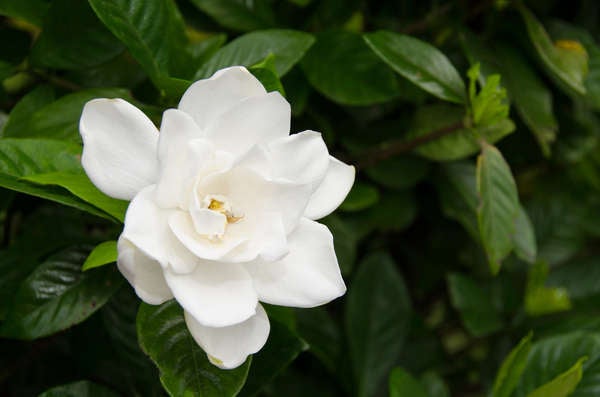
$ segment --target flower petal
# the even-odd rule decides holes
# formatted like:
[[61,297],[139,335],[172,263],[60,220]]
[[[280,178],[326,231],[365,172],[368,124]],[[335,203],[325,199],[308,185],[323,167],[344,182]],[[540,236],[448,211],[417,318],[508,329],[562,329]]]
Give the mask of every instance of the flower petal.
[[169,228],[168,219],[174,210],[165,210],[157,206],[154,200],[155,185],[151,185],[136,195],[130,204],[126,213],[124,229],[122,235],[146,255],[160,263],[164,267],[169,266],[177,273],[190,273],[198,263],[198,259],[178,241]]
[[221,213],[204,208],[194,209],[196,208],[190,210],[190,215],[195,229],[197,233],[203,236],[222,236],[224,235],[227,223],[227,219],[225,215]]
[[236,158],[249,151],[254,145],[271,141],[288,135],[290,130],[291,111],[289,103],[277,92],[272,92],[265,95],[244,99],[210,123],[206,129],[206,135],[215,145],[219,149],[232,153]]
[[311,197],[304,214],[307,218],[315,220],[322,218],[334,211],[344,200],[353,185],[355,176],[355,170],[353,166],[350,166],[330,156],[330,163],[324,178]]
[[346,289],[338,264],[333,245],[333,238],[327,227],[314,221],[304,218],[297,227],[288,237],[289,254],[279,261],[271,262],[255,261],[245,265],[251,275],[260,301],[277,305],[297,307],[312,307],[324,304],[344,294]]
[[199,127],[203,129],[214,119],[228,110],[241,100],[245,98],[253,96],[263,95],[267,92],[262,85],[245,67],[235,66],[220,70],[208,79],[200,80],[191,85],[182,97],[179,105],[179,109],[187,113],[193,117]]
[[193,273],[182,275],[173,273],[165,270],[165,278],[176,299],[187,312],[200,324],[210,327],[223,327],[241,323],[255,314],[257,302],[257,297],[251,278],[243,266],[237,264],[206,261],[200,264]]
[[82,164],[91,181],[104,193],[118,199],[130,200],[143,188],[156,182],[158,173],[157,149],[158,131],[151,121],[144,114],[141,110],[121,99],[96,99],[88,102],[84,107],[81,117],[79,127],[84,144],[82,156]]
[[118,256],[117,265],[120,271],[134,288],[138,296],[146,303],[156,305],[161,304],[173,298],[173,296],[165,280],[163,273],[163,269],[157,261],[151,259],[127,240],[121,236],[118,241]]
[[204,326],[195,320],[188,312],[184,312],[185,320],[188,328],[194,339],[207,354],[210,361],[215,365],[223,369],[232,369],[237,367],[245,362],[248,355],[258,352],[264,345],[267,341],[270,329],[269,321],[266,312],[259,303],[256,308],[256,314],[241,323],[225,327],[221,327],[217,328]]

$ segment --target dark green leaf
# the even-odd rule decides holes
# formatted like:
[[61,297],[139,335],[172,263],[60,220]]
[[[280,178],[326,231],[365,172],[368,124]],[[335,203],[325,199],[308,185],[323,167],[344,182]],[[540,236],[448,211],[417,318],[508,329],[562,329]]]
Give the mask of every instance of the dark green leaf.
[[196,73],[194,79],[199,79],[209,77],[218,70],[226,67],[238,65],[249,67],[261,61],[271,54],[275,57],[274,66],[279,77],[285,75],[302,57],[314,42],[313,36],[307,33],[291,30],[274,30],[257,31],[246,34],[232,41],[217,51]]
[[338,364],[338,359],[341,353],[341,332],[337,324],[325,308],[321,307],[297,310],[297,322],[298,332],[301,336],[309,345],[309,352],[317,356],[327,369],[334,373]]
[[482,244],[487,254],[492,273],[496,274],[500,269],[500,263],[510,252],[513,248],[513,235],[515,231],[517,218],[519,210],[519,202],[517,188],[509,166],[504,159],[501,153],[493,146],[487,143],[482,142],[482,151],[477,161],[477,190],[480,200],[478,211],[478,221]]
[[451,301],[453,306],[460,314],[465,328],[474,336],[479,337],[488,335],[502,328],[503,324],[502,318],[493,305],[489,295],[473,280],[461,274],[454,273],[448,276],[448,285]]
[[359,211],[377,204],[379,197],[379,191],[372,185],[356,182],[353,186],[347,197],[341,205],[339,209],[346,211]]
[[144,303],[140,307],[137,319],[137,329],[139,342],[142,348],[156,364],[160,371],[160,378],[164,387],[171,396],[199,396],[206,397],[213,396],[236,395],[244,385],[250,366],[250,358],[241,366],[232,370],[222,370],[210,363],[206,355],[193,339],[186,326],[182,310],[176,301],[172,300],[158,306],[152,306]]
[[109,263],[115,262],[117,259],[117,245],[116,241],[108,241],[102,243],[95,247],[92,251],[88,256],[82,266],[82,271],[84,271],[99,267]]
[[438,188],[440,195],[442,212],[448,217],[456,220],[462,224],[463,226],[476,241],[480,241],[478,225],[476,216],[479,200],[477,195],[476,176],[476,167],[469,163],[463,162],[446,163],[438,180]]
[[335,214],[332,214],[321,221],[332,231],[334,239],[334,244],[336,255],[343,275],[350,274],[356,258],[356,253],[359,236],[355,227],[344,220]]
[[328,32],[319,34],[317,41],[303,59],[302,66],[310,83],[321,93],[335,102],[348,105],[368,105],[388,101],[400,95],[396,78],[393,73],[367,46],[360,35],[354,32],[339,32]]
[[49,7],[49,3],[44,0],[3,0],[0,4],[0,15],[4,15],[9,17],[22,19],[36,26],[41,26],[44,17]]
[[450,397],[450,392],[447,385],[444,381],[436,372],[428,371],[421,376],[421,382],[426,390],[429,397]]
[[519,343],[509,354],[504,360],[496,375],[492,391],[491,397],[510,397],[513,391],[516,387],[524,371],[531,348],[531,344],[532,334],[529,334],[519,342]]
[[42,31],[31,51],[30,60],[34,66],[61,69],[74,69],[85,68],[103,63],[114,57],[124,50],[124,46],[113,36],[97,18],[87,1],[55,0],[51,4],[44,20]]
[[597,257],[591,257],[584,260],[578,260],[555,268],[550,272],[546,283],[548,287],[566,289],[569,297],[578,304],[577,307],[590,307],[594,310],[600,300],[600,268]]
[[422,384],[407,372],[401,368],[395,368],[390,372],[389,383],[389,397],[430,397]]
[[0,328],[0,336],[22,339],[33,339],[43,337],[68,328],[83,321],[100,308],[121,285],[123,279],[115,268],[108,267],[85,273],[81,273],[81,266],[86,257],[89,250],[80,248],[71,248],[54,255],[38,266],[34,272],[22,283],[13,300],[5,321]]
[[392,68],[401,75],[424,90],[441,99],[461,104],[466,102],[466,90],[463,80],[445,55],[431,45],[415,38],[408,36],[386,31],[380,31],[373,33],[366,34],[364,38],[373,51]]
[[44,392],[37,397],[117,397],[118,394],[105,387],[89,381],[79,381],[55,387]]
[[393,365],[402,348],[408,329],[411,313],[411,305],[404,281],[392,259],[386,254],[378,253],[370,256],[362,262],[348,292],[348,301],[346,307],[346,326],[350,351],[356,382],[356,394],[361,397],[375,395],[383,379]]
[[48,85],[40,85],[32,90],[19,101],[13,108],[10,113],[7,121],[3,128],[2,133],[3,136],[19,135],[19,132],[26,132],[32,115],[33,114],[40,109],[54,101],[55,97],[54,89]]
[[515,230],[513,237],[514,253],[521,259],[529,263],[535,263],[537,256],[537,245],[535,237],[535,231],[527,213],[523,207],[519,204],[518,214],[516,219]]
[[239,31],[246,31],[262,29],[273,27],[273,17],[270,12],[269,8],[262,6],[264,2],[260,1],[254,1],[250,3],[240,0],[192,0],[192,3],[204,12],[212,17],[221,25],[228,28]]
[[430,163],[415,156],[406,155],[404,156],[398,156],[383,160],[374,165],[365,169],[366,174],[375,181],[388,188],[401,190],[411,188],[426,177],[430,168]]

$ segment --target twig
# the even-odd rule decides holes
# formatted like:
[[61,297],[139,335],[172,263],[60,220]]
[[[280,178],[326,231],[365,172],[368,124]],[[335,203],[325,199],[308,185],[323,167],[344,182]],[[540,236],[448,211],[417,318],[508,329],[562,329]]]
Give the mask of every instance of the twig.
[[72,82],[50,74],[40,70],[28,70],[28,72],[39,78],[43,79],[51,84],[64,89],[71,91],[78,91],[82,89],[81,86]]

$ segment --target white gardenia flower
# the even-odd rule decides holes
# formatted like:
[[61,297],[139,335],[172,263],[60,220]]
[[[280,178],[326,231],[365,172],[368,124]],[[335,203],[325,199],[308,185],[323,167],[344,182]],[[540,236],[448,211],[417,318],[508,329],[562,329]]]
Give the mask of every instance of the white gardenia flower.
[[126,215],[124,229],[118,241],[118,267],[142,300],[150,304],[160,304],[174,297],[183,308],[189,331],[214,364],[222,368],[235,368],[264,346],[270,329],[267,315],[259,302],[294,307],[312,307],[326,303],[344,294],[346,289],[337,261],[330,231],[316,220],[332,212],[344,200],[354,181],[355,169],[330,156],[320,134],[310,130],[290,135],[290,104],[277,92],[267,93],[262,84],[243,67],[231,67],[217,72],[211,78],[195,82],[184,94],[177,108],[164,112],[160,133],[142,111],[122,99],[95,99],[85,105],[80,122],[80,131],[84,142],[82,164],[90,179],[101,191],[112,197],[131,201]]

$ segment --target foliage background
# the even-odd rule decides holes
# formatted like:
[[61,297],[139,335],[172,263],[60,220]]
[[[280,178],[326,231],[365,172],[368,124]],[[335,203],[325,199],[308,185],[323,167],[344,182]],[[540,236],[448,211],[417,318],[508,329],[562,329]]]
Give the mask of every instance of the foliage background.
[[[600,3],[593,0],[453,1],[279,0],[0,0],[0,56],[0,224],[0,396],[92,396],[219,396],[223,395],[302,396],[530,396],[600,396],[600,266],[598,252],[600,233],[600,46]],[[268,307],[273,329],[267,346],[237,371],[221,371],[212,367],[191,340],[175,302],[156,307],[142,305],[114,267],[114,245],[127,203],[105,197],[92,186],[79,165],[80,141],[77,125],[83,104],[94,97],[124,97],[139,106],[158,124],[163,110],[174,105],[191,81],[209,76],[218,68],[240,64],[248,66],[269,90],[281,90],[293,106],[293,131],[321,130],[333,154],[358,167],[357,183],[339,211],[324,220],[334,234],[337,253],[348,288],[348,295],[322,308],[303,310]]]

